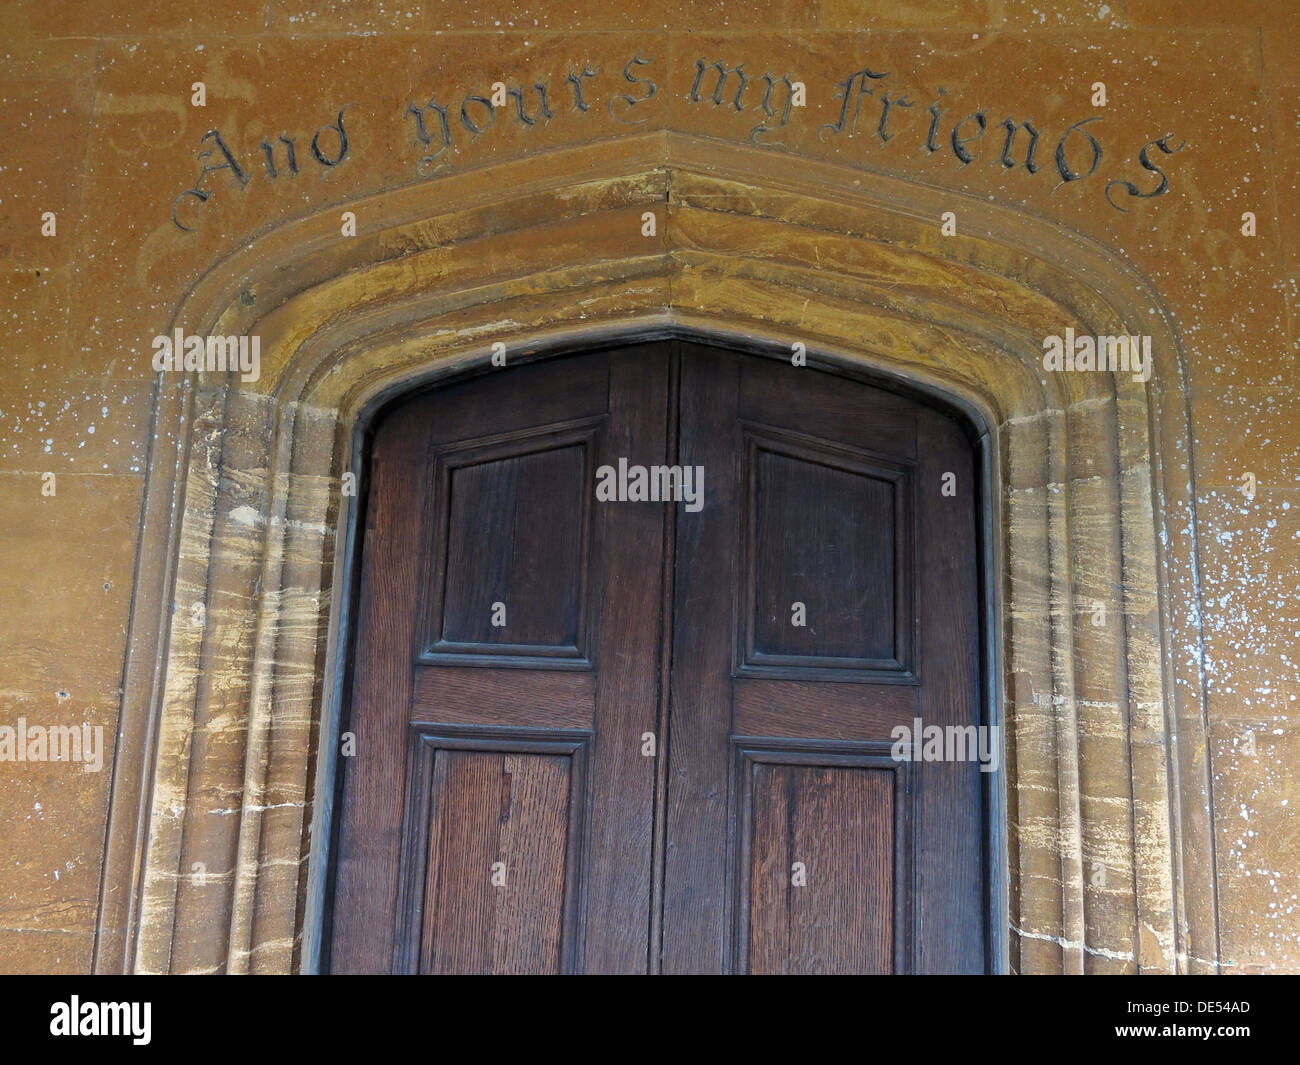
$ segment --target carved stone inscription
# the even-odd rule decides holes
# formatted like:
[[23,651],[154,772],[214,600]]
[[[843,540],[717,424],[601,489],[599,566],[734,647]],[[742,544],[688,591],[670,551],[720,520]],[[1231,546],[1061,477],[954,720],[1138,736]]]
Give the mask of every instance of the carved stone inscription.
[[[1059,130],[1040,129],[1032,118],[985,107],[968,112],[949,108],[942,86],[928,102],[915,97],[889,72],[863,66],[840,79],[829,99],[809,98],[807,88],[794,71],[773,72],[702,55],[680,74],[686,106],[736,116],[737,128],[752,144],[775,150],[796,150],[783,138],[802,127],[814,129],[823,145],[860,138],[886,152],[899,140],[930,157],[939,154],[961,169],[982,156],[1003,170],[1032,178],[1043,172],[1056,181],[1052,190],[1103,175],[1096,183],[1109,204],[1121,212],[1134,200],[1164,196],[1172,185],[1161,164],[1187,144],[1168,132],[1146,141],[1128,175],[1110,172],[1094,114]],[[430,93],[411,100],[400,114],[406,142],[415,152],[415,176],[426,177],[448,170],[457,151],[505,124],[545,132],[553,122],[579,121],[600,113],[619,126],[635,127],[655,116],[665,96],[656,77],[675,79],[675,72],[657,72],[656,57],[638,52],[619,66],[585,61],[558,72]],[[267,181],[297,177],[304,169],[337,167],[349,158],[351,144],[345,122],[346,105],[309,137],[285,133],[254,146],[232,146],[217,128],[204,132],[195,156],[200,168],[195,183],[175,196],[171,220],[182,230],[193,231],[201,209],[212,197],[219,174],[233,189],[245,189],[256,175]]]

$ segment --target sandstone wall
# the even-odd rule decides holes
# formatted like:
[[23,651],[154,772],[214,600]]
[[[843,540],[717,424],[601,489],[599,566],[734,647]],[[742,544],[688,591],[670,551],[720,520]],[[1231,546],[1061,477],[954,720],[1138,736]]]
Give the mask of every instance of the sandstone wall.
[[[1169,648],[1201,669],[1208,712],[1221,961],[1225,971],[1300,970],[1300,853],[1297,849],[1300,665],[1300,388],[1295,381],[1300,149],[1300,10],[1288,0],[1225,3],[1098,0],[676,2],[491,5],[480,3],[302,3],[2,0],[0,13],[0,503],[0,720],[102,726],[110,749],[118,720],[153,400],[150,343],[210,266],[287,221],[420,181],[436,199],[439,177],[546,152],[668,128],[854,167],[952,191],[960,227],[962,194],[1014,207],[1121,254],[1153,284],[1181,339],[1186,382],[1170,400],[1189,403],[1194,438],[1174,457],[1195,479],[1203,644]],[[0,763],[0,971],[81,972],[91,967],[111,775],[111,748],[99,773],[61,762]],[[809,106],[784,123],[755,105],[710,104],[711,76],[692,100],[690,72],[701,57],[804,82]],[[1008,115],[1042,132],[1033,173],[1017,140],[1009,168],[999,157]],[[496,112],[479,101],[500,80],[521,90]],[[863,68],[888,77],[849,82],[852,115],[835,88]],[[882,93],[896,98],[881,140]],[[193,106],[192,84],[204,82],[207,106]],[[294,138],[296,173],[277,137]],[[446,140],[431,98],[449,109]],[[1243,212],[1255,214],[1257,235],[1243,236]],[[1104,151],[1092,173],[1090,144],[1085,129]],[[1238,491],[1247,472],[1257,485],[1252,499]],[[1106,105],[1092,103],[1096,81],[1106,83]],[[940,120],[931,139],[929,107],[938,100]]]

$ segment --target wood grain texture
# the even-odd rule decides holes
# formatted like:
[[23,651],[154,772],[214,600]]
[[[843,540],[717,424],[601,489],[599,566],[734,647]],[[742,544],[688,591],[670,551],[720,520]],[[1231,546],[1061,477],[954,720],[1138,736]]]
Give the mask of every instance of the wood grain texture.
[[345,728],[355,738],[355,756],[344,761],[332,910],[330,969],[335,972],[387,972],[392,962],[395,929],[392,901],[397,895],[406,784],[408,709],[411,695],[411,655],[418,607],[424,437],[419,418],[408,410],[391,418],[377,434],[370,461],[371,494],[368,506],[358,619],[361,638],[357,647],[351,714]]
[[[922,677],[921,716],[926,725],[968,725],[981,723],[978,648],[978,571],[971,558],[975,541],[975,474],[970,449],[954,422],[934,411],[921,411],[918,417],[918,437],[925,441],[917,479],[918,526],[925,534],[917,537],[919,671]],[[984,970],[988,928],[983,893],[986,882],[985,813],[981,787],[984,777],[975,761],[923,763],[918,800],[918,822],[925,827],[918,850],[918,922],[921,929],[919,966],[922,972],[976,972]],[[956,496],[944,496],[941,489],[944,473],[956,474]]]
[[753,765],[752,834],[750,845],[749,972],[757,974],[880,974],[893,972],[893,773],[883,770],[762,764]]
[[544,974],[560,972],[569,791],[569,759],[557,756],[442,750],[435,759],[420,972],[435,974]]
[[870,685],[836,684],[814,681],[765,680],[740,678],[733,684],[734,734],[745,736],[781,736],[810,739],[827,738],[864,741],[887,739],[896,725],[912,725],[920,701],[919,686],[886,684]]
[[706,505],[696,514],[681,509],[677,516],[668,778],[662,960],[664,974],[725,972],[728,952],[728,774],[731,715],[732,620],[737,576],[737,509],[741,497],[736,429],[740,365],[735,356],[684,344],[680,380],[680,461],[705,467]]
[[[503,644],[574,649],[578,645],[586,534],[587,495],[585,450],[579,443],[531,450],[456,466],[449,476],[445,581],[437,636],[439,645]],[[494,618],[494,605],[500,603],[500,620]]]
[[[897,542],[895,488],[892,482],[818,462],[815,453],[793,455],[759,445],[750,487],[754,517],[752,642],[749,660],[859,660],[864,664],[895,659],[896,558],[902,545]],[[792,623],[795,603],[799,604],[799,624]]]
[[[663,649],[662,586],[664,575],[663,505],[643,502],[598,503],[597,526],[603,553],[598,585],[592,592],[600,601],[601,621],[596,652],[596,736],[592,754],[587,866],[591,871],[586,887],[584,971],[591,973],[645,973],[648,966],[648,930],[654,825],[655,759],[642,754],[643,734],[658,732],[659,674]],[[628,347],[610,356],[609,430],[602,444],[601,463],[615,465],[621,455],[630,461],[648,465],[665,454],[670,354],[662,344]]]
[[416,666],[411,717],[412,722],[430,723],[499,725],[508,727],[525,726],[590,729],[594,726],[595,681],[592,672],[543,671],[508,668],[440,667]]

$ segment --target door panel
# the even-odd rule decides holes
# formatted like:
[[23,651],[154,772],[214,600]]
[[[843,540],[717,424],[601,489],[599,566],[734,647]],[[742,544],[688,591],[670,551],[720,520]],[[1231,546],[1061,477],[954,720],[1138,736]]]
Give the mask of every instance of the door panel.
[[[890,735],[895,726],[980,724],[974,469],[968,442],[950,419],[908,399],[813,370],[693,344],[665,342],[509,369],[404,402],[380,423],[372,449],[350,724],[357,752],[343,761],[331,953],[333,971],[466,972],[859,972],[980,971],[984,966],[984,813],[978,764],[894,761]],[[673,502],[596,501],[596,470],[623,465],[704,467],[703,508]],[[946,474],[955,477],[956,495],[940,493]]]
[[[561,963],[565,876],[570,814],[571,759],[565,756],[439,749],[430,742],[430,817],[425,879],[420,973],[555,972]],[[499,865],[496,884],[478,872]]]
[[739,968],[758,974],[889,973],[893,965],[894,898],[893,877],[895,859],[893,834],[895,773],[888,769],[836,767],[752,762],[747,805],[748,904],[740,909],[749,931],[748,958],[742,944]]
[[[811,438],[751,431],[745,433],[745,473],[746,567],[742,580],[747,592],[745,620],[748,637],[740,669],[751,672],[762,666],[907,671],[910,661],[910,559],[906,551],[911,479],[906,469],[871,461],[868,455]],[[802,603],[804,624],[792,625],[792,607]]]
[[[505,440],[438,455],[440,498],[435,498],[435,513],[446,513],[445,539],[434,547],[438,564],[432,590],[434,605],[427,652],[449,661],[451,655],[472,653],[559,657],[585,661],[585,634],[582,623],[587,565],[584,548],[590,543],[589,467],[594,430],[561,432],[551,430],[514,435]],[[501,603],[500,617],[483,605]]]

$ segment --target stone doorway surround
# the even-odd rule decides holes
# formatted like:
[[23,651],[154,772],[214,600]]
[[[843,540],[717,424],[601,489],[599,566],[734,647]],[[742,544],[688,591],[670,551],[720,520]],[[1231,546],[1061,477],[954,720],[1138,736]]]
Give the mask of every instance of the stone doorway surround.
[[[357,498],[341,493],[342,474],[360,469],[365,427],[379,406],[399,393],[486,363],[492,342],[505,342],[511,361],[628,337],[692,334],[778,355],[803,342],[811,365],[865,372],[943,397],[983,428],[989,574],[989,706],[1006,729],[1005,784],[995,798],[1006,832],[993,848],[1003,886],[989,904],[1005,923],[1004,964],[1015,972],[1210,972],[1219,970],[1185,369],[1177,338],[1151,287],[1118,257],[1083,237],[1017,210],[894,178],[677,133],[658,132],[496,164],[347,204],[364,221],[356,238],[340,238],[337,208],[269,231],[198,279],[171,324],[191,334],[259,334],[262,376],[250,384],[222,375],[159,375],[94,961],[97,972],[314,972],[348,617]],[[1145,385],[1126,374],[1044,372],[1041,339],[1071,326],[1080,334],[1150,334],[1156,367]],[[962,235],[941,237],[938,218],[957,203]],[[643,212],[656,212],[657,236],[642,237]],[[1090,624],[1098,603],[1109,622]]]

